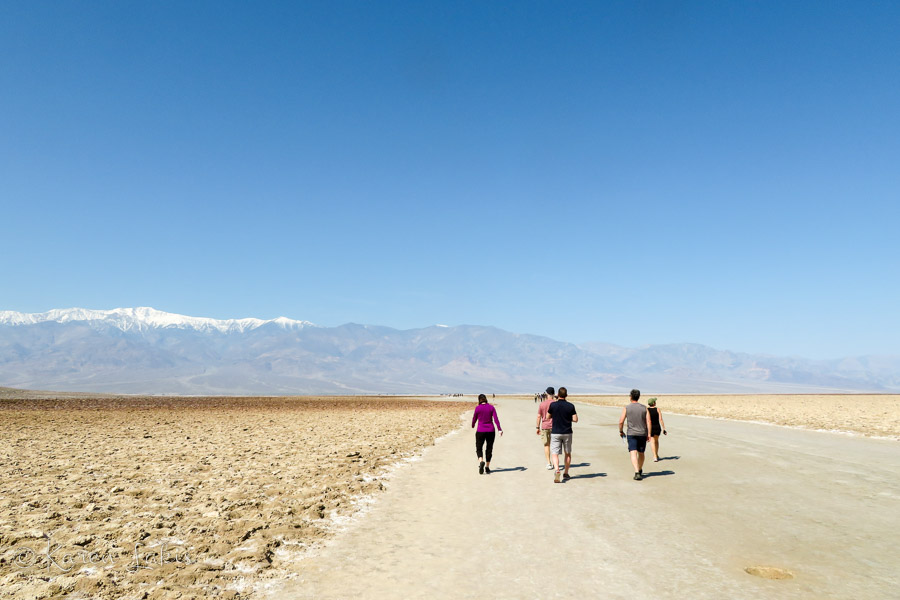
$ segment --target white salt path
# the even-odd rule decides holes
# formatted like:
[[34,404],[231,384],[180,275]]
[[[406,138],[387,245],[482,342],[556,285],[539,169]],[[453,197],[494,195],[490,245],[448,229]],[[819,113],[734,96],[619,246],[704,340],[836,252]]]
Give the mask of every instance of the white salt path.
[[[318,554],[298,564],[299,577],[270,592],[278,600],[316,598],[666,598],[895,598],[900,583],[900,443],[743,423],[664,415],[671,435],[662,439],[661,463],[646,462],[646,480],[635,482],[627,453],[617,434],[618,409],[576,404],[581,420],[575,427],[573,480],[554,485],[534,429],[536,406],[532,401],[502,399],[496,405],[507,434],[496,442],[493,475],[478,476],[472,430],[448,437],[398,474],[367,515]],[[774,567],[762,574],[793,573],[793,579],[773,580],[746,573],[748,567]]]

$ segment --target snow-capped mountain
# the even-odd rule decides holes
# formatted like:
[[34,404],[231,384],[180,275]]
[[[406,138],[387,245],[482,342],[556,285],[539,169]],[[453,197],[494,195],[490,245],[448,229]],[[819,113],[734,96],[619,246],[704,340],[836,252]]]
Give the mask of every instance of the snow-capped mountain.
[[223,333],[242,333],[270,323],[285,329],[295,329],[314,326],[311,322],[294,320],[282,317],[270,320],[251,318],[220,320],[202,317],[193,317],[160,311],[149,307],[119,308],[109,310],[92,310],[80,308],[56,309],[42,313],[23,313],[11,311],[0,311],[0,325],[27,325],[48,322],[64,323],[75,322],[86,322],[92,326],[99,327],[111,326],[124,331],[143,331],[147,329],[160,328],[192,329],[198,331],[217,331]]
[[538,336],[513,333],[492,327],[439,325],[409,330],[354,324],[327,328],[289,319],[215,319],[183,316],[147,308],[123,308],[111,310],[66,309],[34,314],[0,311],[0,386],[49,390],[127,393],[225,394],[311,394],[485,392],[527,392],[565,385],[574,393],[601,392],[624,393],[634,386],[658,393],[900,391],[900,357],[859,357],[827,362],[736,353],[694,344],[676,344],[629,348],[600,343],[576,345]]

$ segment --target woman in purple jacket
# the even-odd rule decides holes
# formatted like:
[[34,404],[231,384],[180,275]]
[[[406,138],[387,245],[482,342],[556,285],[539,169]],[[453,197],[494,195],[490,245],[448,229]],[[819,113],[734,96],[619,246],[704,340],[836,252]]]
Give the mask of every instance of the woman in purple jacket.
[[[502,437],[502,431],[495,407],[489,404],[485,395],[481,393],[478,397],[479,403],[474,412],[472,423],[473,429],[477,422],[476,436],[476,451],[478,459],[480,474],[491,474],[490,465],[495,437],[495,431],[494,422]],[[482,446],[486,444],[486,449],[484,456],[486,463],[483,459]]]

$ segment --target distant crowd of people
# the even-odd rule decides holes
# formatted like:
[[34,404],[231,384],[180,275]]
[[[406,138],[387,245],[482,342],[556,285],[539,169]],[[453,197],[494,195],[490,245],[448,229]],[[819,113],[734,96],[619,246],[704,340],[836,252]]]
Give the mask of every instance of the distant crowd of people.
[[[543,445],[548,470],[553,470],[555,484],[569,479],[572,455],[573,423],[579,422],[575,406],[568,399],[567,389],[561,386],[558,391],[549,386],[544,393],[534,395],[535,402],[540,401],[537,412],[536,431]],[[634,480],[642,480],[646,446],[650,442],[654,462],[659,462],[659,435],[667,435],[661,412],[656,405],[657,398],[650,398],[647,407],[639,402],[642,393],[634,388],[630,393],[630,402],[623,408],[618,424],[619,434],[626,443],[634,470]],[[472,419],[472,427],[476,428],[476,450],[479,474],[491,474],[490,466],[496,433],[503,434],[496,408],[489,403],[485,394],[480,394]],[[563,457],[562,467],[559,457]]]

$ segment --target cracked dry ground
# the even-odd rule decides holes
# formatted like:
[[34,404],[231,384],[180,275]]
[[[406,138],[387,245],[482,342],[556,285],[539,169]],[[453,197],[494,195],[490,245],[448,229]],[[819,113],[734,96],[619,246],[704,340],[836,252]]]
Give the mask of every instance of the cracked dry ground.
[[460,425],[460,414],[472,405],[460,402],[430,402],[410,398],[79,398],[0,400],[0,598],[127,598],[252,597],[254,588],[268,578],[290,576],[292,561],[310,545],[329,534],[330,517],[353,514],[356,498],[379,492],[386,469]]

